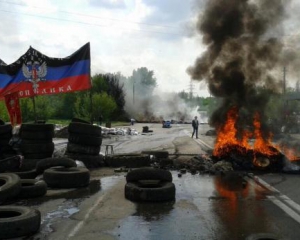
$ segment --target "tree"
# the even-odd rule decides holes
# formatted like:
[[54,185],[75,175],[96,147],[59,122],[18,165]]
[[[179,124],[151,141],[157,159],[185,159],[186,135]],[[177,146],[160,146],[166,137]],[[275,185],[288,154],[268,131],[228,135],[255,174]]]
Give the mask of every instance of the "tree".
[[85,93],[81,96],[76,99],[75,106],[75,116],[84,119],[88,121],[91,119],[91,115],[92,113],[92,119],[97,120],[99,119],[100,115],[102,115],[104,121],[110,121],[111,119],[112,112],[117,108],[117,105],[114,100],[113,97],[109,96],[106,92],[101,92],[103,93],[94,93],[92,96],[92,111],[91,113],[90,103],[90,95],[89,93]]
[[117,106],[111,114],[110,118],[111,117],[116,120],[118,120],[124,118],[125,113],[124,109],[125,103],[125,99],[124,84],[119,81],[120,77],[121,77],[120,73],[116,74],[96,74],[92,79],[92,91],[93,95],[99,93],[104,93],[104,91],[108,95],[113,98],[116,105]]
[[129,83],[133,86],[135,90],[135,94],[138,96],[142,96],[144,97],[151,96],[153,92],[153,91],[157,85],[157,82],[155,77],[154,76],[154,71],[149,71],[146,67],[142,67],[135,70],[134,69],[132,75],[130,78]]
[[4,121],[5,122],[6,122],[10,121],[7,109],[5,103],[4,99],[3,101],[0,101],[0,119]]

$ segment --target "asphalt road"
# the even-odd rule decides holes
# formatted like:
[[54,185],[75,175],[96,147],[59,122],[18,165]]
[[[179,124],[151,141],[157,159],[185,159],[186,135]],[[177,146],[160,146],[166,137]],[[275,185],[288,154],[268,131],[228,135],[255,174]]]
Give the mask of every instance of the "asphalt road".
[[[55,189],[49,189],[46,196],[37,199],[12,202],[11,204],[30,206],[39,209],[42,214],[42,222],[40,232],[28,238],[21,238],[34,240],[41,239],[122,239],[126,240],[137,239],[159,239],[173,240],[190,239],[214,239],[218,240],[247,239],[250,235],[262,233],[275,234],[276,238],[263,238],[267,239],[300,239],[300,209],[299,176],[288,174],[264,174],[247,178],[246,185],[233,191],[227,191],[225,182],[218,176],[204,175],[187,173],[178,178],[178,171],[172,171],[173,181],[176,187],[176,200],[173,202],[150,204],[132,202],[124,198],[125,173],[115,173],[111,168],[99,168],[91,171],[91,182],[89,188],[59,190]],[[168,129],[162,128],[160,124],[136,124],[132,127],[139,131],[146,125],[154,132],[150,134],[131,136],[114,136],[104,139],[101,151],[103,153],[105,144],[114,144],[114,153],[126,153],[139,152],[143,150],[167,150],[171,154],[181,154],[181,158],[188,159],[193,155],[204,154],[213,148],[214,138],[203,135],[208,129],[207,125],[201,125],[199,131],[199,139],[191,139],[191,125],[174,125]],[[60,148],[65,143],[64,139],[55,141],[60,143]]]

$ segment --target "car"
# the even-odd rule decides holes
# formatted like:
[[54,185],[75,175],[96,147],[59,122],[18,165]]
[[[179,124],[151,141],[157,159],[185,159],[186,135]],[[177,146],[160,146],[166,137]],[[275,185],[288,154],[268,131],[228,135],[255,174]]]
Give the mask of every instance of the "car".
[[171,128],[172,126],[171,125],[171,121],[163,121],[162,123],[162,127],[165,128]]

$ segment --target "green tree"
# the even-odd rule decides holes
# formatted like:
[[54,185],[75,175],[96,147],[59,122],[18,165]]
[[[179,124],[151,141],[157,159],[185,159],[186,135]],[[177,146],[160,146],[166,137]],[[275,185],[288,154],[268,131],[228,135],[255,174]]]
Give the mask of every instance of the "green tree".
[[0,119],[6,122],[10,121],[7,109],[5,103],[4,99],[3,101],[0,101]]
[[135,93],[137,96],[141,96],[145,97],[150,96],[152,95],[153,91],[157,85],[157,82],[155,77],[154,76],[154,71],[149,71],[146,67],[142,67],[135,70],[134,69],[132,75],[130,78],[128,83],[132,86],[134,87]]
[[92,115],[92,119],[96,119],[95,120],[99,119],[99,116],[102,115],[104,121],[110,121],[112,112],[117,108],[117,105],[113,98],[114,97],[109,96],[106,92],[101,92],[103,93],[94,93],[92,96],[92,110],[91,112],[90,103],[90,96],[88,93],[84,93],[82,96],[77,98],[75,104],[75,116],[89,121],[91,118],[91,113]]

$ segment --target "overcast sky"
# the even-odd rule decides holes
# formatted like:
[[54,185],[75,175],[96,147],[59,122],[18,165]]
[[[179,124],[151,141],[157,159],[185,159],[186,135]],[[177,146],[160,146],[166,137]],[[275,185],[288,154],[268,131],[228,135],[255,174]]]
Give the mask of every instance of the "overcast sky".
[[[71,0],[0,0],[0,14],[1,18],[0,31],[0,58],[8,64],[18,59],[31,46],[50,57],[65,57],[71,54],[87,42],[91,43],[92,74],[99,73],[114,73],[119,72],[126,76],[130,76],[133,70],[142,66],[154,71],[158,86],[163,91],[189,91],[190,77],[186,73],[186,69],[193,64],[196,59],[206,49],[201,43],[201,36],[193,33],[194,29],[193,25],[198,15],[203,9],[205,0]],[[202,96],[208,96],[207,86],[194,83],[194,92]],[[299,19],[298,13],[299,7],[297,0],[293,0],[295,4],[290,10],[293,19]],[[293,34],[299,28],[290,24]]]
[[[120,72],[126,76],[130,76],[133,70],[142,67],[146,67],[154,72],[157,79],[158,88],[163,91],[174,91],[178,92],[184,90],[189,91],[190,83],[190,78],[186,73],[187,66],[193,65],[196,58],[203,50],[199,37],[191,37],[192,25],[198,14],[198,10],[202,7],[204,0],[189,0],[184,1],[180,0],[74,0],[70,1],[54,0],[0,0],[0,14],[1,18],[0,33],[0,58],[8,64],[18,59],[31,46],[50,57],[65,57],[71,54],[87,42],[91,42],[91,54],[92,74],[99,73],[113,73]],[[193,83],[195,93],[208,95],[205,84],[201,85],[202,92],[199,84]]]

